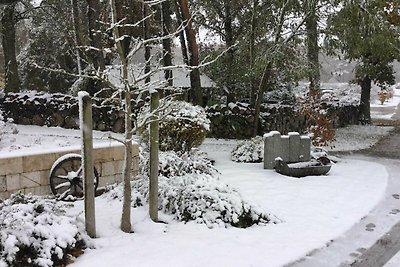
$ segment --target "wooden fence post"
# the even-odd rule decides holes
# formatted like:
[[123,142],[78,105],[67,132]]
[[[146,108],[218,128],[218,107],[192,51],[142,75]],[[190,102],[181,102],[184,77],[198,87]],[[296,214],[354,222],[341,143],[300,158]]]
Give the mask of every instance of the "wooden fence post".
[[[149,186],[149,211],[150,217],[154,222],[158,222],[158,191],[159,155],[159,130],[158,111],[152,116],[152,120],[150,124],[150,163]],[[157,110],[159,106],[159,91],[155,91],[151,93],[151,112]]]
[[81,130],[82,150],[81,152],[82,156],[82,166],[84,185],[84,198],[85,220],[85,225],[87,233],[90,237],[95,238],[96,236],[95,212],[95,208],[94,167],[93,149],[92,118],[92,110],[91,99],[88,93],[82,91],[78,93],[79,101],[80,126]]

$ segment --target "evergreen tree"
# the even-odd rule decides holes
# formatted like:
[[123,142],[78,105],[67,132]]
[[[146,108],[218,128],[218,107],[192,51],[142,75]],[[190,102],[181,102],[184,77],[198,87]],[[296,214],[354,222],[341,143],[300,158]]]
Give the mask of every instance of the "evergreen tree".
[[361,98],[359,114],[359,119],[360,123],[365,124],[371,123],[370,108],[370,97],[372,81],[381,86],[391,85],[395,82],[391,63],[395,60],[400,58],[400,42],[397,30],[390,21],[391,17],[387,11],[387,6],[388,2],[385,0],[373,0],[369,1],[359,0],[347,0],[342,2],[342,8],[330,18],[327,33],[328,31],[327,45],[332,53],[340,53],[348,60],[357,62],[355,73],[356,77],[355,81],[361,86]]

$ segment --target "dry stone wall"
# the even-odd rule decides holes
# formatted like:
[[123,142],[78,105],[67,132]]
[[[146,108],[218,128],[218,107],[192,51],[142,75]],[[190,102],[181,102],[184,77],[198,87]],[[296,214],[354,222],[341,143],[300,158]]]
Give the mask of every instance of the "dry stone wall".
[[[254,120],[253,111],[248,104],[240,103],[231,103],[228,105],[215,105],[207,108],[207,113],[211,123],[209,136],[217,138],[229,138],[244,139],[252,137]],[[271,104],[262,106],[258,128],[258,135],[262,135],[271,131],[278,131],[284,134],[291,132],[305,133],[309,124],[305,115],[292,106],[286,105],[280,105]],[[335,105],[327,107],[328,113],[333,120],[334,127],[342,127],[353,124],[358,124],[358,106],[341,106]]]
[[[60,94],[34,93],[19,93],[9,94],[0,100],[0,108],[3,110],[5,118],[12,118],[16,124],[57,126],[67,128],[79,128],[78,115],[78,101],[76,97]],[[215,105],[207,108],[206,110],[211,123],[209,136],[217,138],[230,138],[243,139],[252,137],[254,118],[254,112],[246,103],[231,103],[228,105]],[[285,134],[292,131],[303,133],[306,131],[308,124],[305,115],[298,111],[295,107],[288,105],[265,104],[261,107],[261,111],[258,129],[259,135],[275,130]],[[124,128],[124,113],[121,106],[121,102],[117,100],[111,101],[106,101],[100,98],[94,98],[93,113],[93,126],[95,130],[119,132],[123,132]],[[358,124],[357,116],[358,112],[358,106],[347,106],[333,105],[327,107],[328,113],[333,119],[334,127],[341,127],[352,124]],[[132,102],[134,112],[144,105],[144,101]]]

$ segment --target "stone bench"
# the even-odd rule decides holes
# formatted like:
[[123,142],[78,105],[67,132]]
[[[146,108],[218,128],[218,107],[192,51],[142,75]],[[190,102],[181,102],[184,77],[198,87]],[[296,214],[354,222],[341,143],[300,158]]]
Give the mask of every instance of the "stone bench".
[[275,165],[275,158],[280,157],[284,162],[289,163],[310,161],[311,155],[310,156],[311,148],[311,140],[309,136],[301,135],[296,132],[289,132],[288,135],[282,135],[277,131],[272,131],[264,135],[264,169],[274,169]]
[[[24,154],[19,151],[0,155],[0,199],[8,198],[12,194],[21,191],[25,194],[31,193],[37,195],[45,195],[50,194],[49,177],[50,170],[54,162],[60,157],[66,154],[80,154],[80,146],[57,148],[43,152],[26,153]],[[100,176],[99,181],[99,187],[117,182],[122,181],[122,172],[124,156],[124,147],[121,143],[95,144],[93,149],[94,159],[94,164]],[[139,170],[139,148],[137,144],[133,144],[132,163],[132,172],[133,176],[137,175]]]

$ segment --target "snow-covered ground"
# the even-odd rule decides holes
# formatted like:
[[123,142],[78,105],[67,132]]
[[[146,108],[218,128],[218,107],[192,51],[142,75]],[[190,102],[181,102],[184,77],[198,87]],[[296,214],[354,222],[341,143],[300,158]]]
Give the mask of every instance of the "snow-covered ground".
[[[71,265],[76,267],[105,266],[252,266],[282,266],[299,259],[316,249],[326,246],[333,240],[341,236],[374,208],[384,195],[387,183],[388,173],[383,165],[358,159],[345,158],[333,166],[328,176],[308,177],[302,179],[290,178],[262,168],[262,163],[235,163],[230,160],[230,152],[237,141],[207,139],[201,148],[208,153],[210,158],[215,160],[215,166],[221,173],[221,180],[240,192],[244,200],[256,206],[262,211],[274,215],[278,223],[252,227],[245,229],[218,227],[211,229],[193,222],[185,223],[175,221],[169,216],[160,214],[160,218],[167,223],[154,223],[150,220],[145,206],[133,209],[132,216],[134,234],[123,234],[119,229],[121,202],[100,196],[96,200],[97,231],[98,237],[92,241],[96,249],[88,250]],[[18,135],[12,129],[6,134],[0,136],[0,156],[11,153],[29,153],[80,144],[80,131],[55,128],[16,125]],[[340,151],[363,149],[371,146],[394,127],[360,126],[352,126],[337,130],[337,140],[331,150]],[[110,142],[107,134],[95,132],[95,143],[103,143]],[[83,202],[76,202],[68,212],[82,215]],[[390,106],[389,112],[394,113],[397,106],[394,102],[388,102],[383,105]],[[400,101],[399,97],[392,101]]]
[[[76,260],[71,266],[173,266],[281,266],[298,259],[316,248],[322,247],[339,236],[356,223],[373,208],[385,192],[387,173],[382,165],[365,161],[346,159],[333,166],[328,176],[310,177],[302,179],[290,178],[262,168],[262,163],[248,164],[233,163],[230,159],[230,152],[234,144],[233,141],[208,140],[201,146],[216,162],[216,166],[221,172],[221,180],[238,189],[245,200],[276,216],[279,223],[245,229],[217,227],[213,229],[193,223],[183,223],[170,220],[166,215],[161,218],[169,224],[152,224],[144,207],[134,209],[132,215],[134,234],[124,234],[119,229],[121,203],[100,197],[96,199],[98,238],[93,241],[97,249],[88,251]],[[83,203],[78,202],[72,212],[81,212]]]

